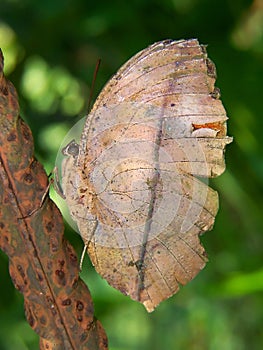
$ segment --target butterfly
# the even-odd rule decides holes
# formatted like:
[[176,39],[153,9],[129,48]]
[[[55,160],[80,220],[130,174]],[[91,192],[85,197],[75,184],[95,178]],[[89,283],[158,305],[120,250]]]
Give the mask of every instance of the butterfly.
[[219,90],[215,87],[216,71],[213,62],[207,57],[206,48],[195,39],[177,41],[165,40],[155,43],[138,53],[125,63],[103,88],[86,120],[79,143],[72,141],[63,150],[62,186],[70,213],[77,225],[91,260],[97,271],[111,285],[134,300],[141,302],[150,313],[162,301],[176,293],[180,287],[194,278],[207,262],[207,257],[198,235],[212,228],[218,209],[218,193],[208,186],[208,178],[218,176],[225,170],[224,147],[233,140],[226,135],[226,113],[221,101]]

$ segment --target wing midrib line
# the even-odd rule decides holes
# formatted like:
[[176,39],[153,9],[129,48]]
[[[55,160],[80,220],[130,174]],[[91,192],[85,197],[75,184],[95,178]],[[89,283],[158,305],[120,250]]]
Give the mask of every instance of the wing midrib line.
[[145,270],[146,266],[144,264],[145,257],[147,249],[146,248],[149,236],[150,230],[151,232],[152,218],[153,214],[156,200],[156,188],[158,184],[160,177],[160,168],[159,159],[161,140],[162,138],[163,120],[161,113],[159,119],[158,127],[159,125],[158,131],[154,145],[154,161],[155,163],[154,167],[153,182],[153,186],[151,186],[151,196],[150,200],[148,213],[146,221],[141,249],[140,250],[139,259],[136,263],[137,270],[139,275],[138,288],[138,300],[140,300],[140,296],[141,292],[144,288]]

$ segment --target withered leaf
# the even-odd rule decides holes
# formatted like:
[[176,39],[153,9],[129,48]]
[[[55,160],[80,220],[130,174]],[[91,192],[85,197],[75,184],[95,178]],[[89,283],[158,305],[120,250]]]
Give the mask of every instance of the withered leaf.
[[113,286],[143,304],[151,312],[159,303],[177,292],[180,286],[190,281],[206,265],[207,257],[199,239],[200,234],[212,228],[218,208],[218,193],[211,189],[203,179],[220,175],[225,170],[224,153],[225,146],[233,140],[226,136],[226,112],[219,98],[219,91],[214,85],[216,77],[215,66],[207,57],[206,49],[196,39],[175,41],[168,40],[153,44],[130,59],[105,86],[86,120],[79,147],[79,153],[69,145],[63,152],[72,157],[64,158],[62,180],[67,202],[72,216],[77,223],[81,235],[88,248],[89,255],[97,271]]
[[31,326],[40,336],[40,348],[57,350],[78,349],[103,350],[107,349],[107,339],[104,331],[100,323],[94,316],[93,305],[89,291],[78,275],[79,269],[76,255],[72,247],[63,237],[63,222],[60,212],[52,201],[47,196],[41,207],[41,203],[48,185],[48,179],[41,164],[33,156],[33,139],[29,128],[19,116],[19,108],[16,92],[12,84],[6,80],[3,74],[3,57],[0,50],[0,199],[0,247],[9,256],[9,268],[11,277],[16,288],[23,293],[26,317]]

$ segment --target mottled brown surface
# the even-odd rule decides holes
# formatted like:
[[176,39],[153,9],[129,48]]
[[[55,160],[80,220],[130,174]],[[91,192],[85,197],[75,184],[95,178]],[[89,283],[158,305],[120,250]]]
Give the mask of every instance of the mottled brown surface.
[[48,185],[48,179],[41,164],[33,156],[33,139],[29,128],[19,116],[19,108],[16,92],[13,86],[3,75],[3,58],[0,50],[0,199],[0,247],[9,256],[9,268],[11,277],[15,286],[24,296],[25,313],[29,324],[40,335],[40,348],[56,350],[79,349],[99,350],[107,349],[107,337],[99,322],[94,317],[93,305],[89,291],[78,275],[79,271],[77,257],[72,247],[63,237],[63,223],[61,215],[54,203],[47,196],[42,206],[40,205]]
[[199,241],[199,235],[212,228],[218,208],[217,193],[196,177],[216,177],[225,170],[224,153],[225,146],[232,141],[226,134],[226,112],[219,98],[220,94],[215,86],[216,72],[214,64],[209,60],[204,46],[193,40],[165,41],[154,44],[131,58],[104,87],[87,119],[81,138],[79,155],[66,160],[63,171],[63,186],[71,214],[76,221],[83,239],[88,246],[88,252],[97,271],[113,286],[143,304],[151,312],[158,304],[178,291],[180,285],[185,285],[204,267],[207,260],[204,250]]

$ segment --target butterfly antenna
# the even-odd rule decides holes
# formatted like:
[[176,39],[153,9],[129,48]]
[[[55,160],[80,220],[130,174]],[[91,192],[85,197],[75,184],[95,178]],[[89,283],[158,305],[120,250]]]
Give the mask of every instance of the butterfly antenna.
[[87,109],[87,115],[90,111],[91,107],[91,103],[94,91],[95,83],[97,76],[97,75],[101,61],[101,59],[98,59],[97,62],[93,75],[92,83],[90,92],[89,97]]

